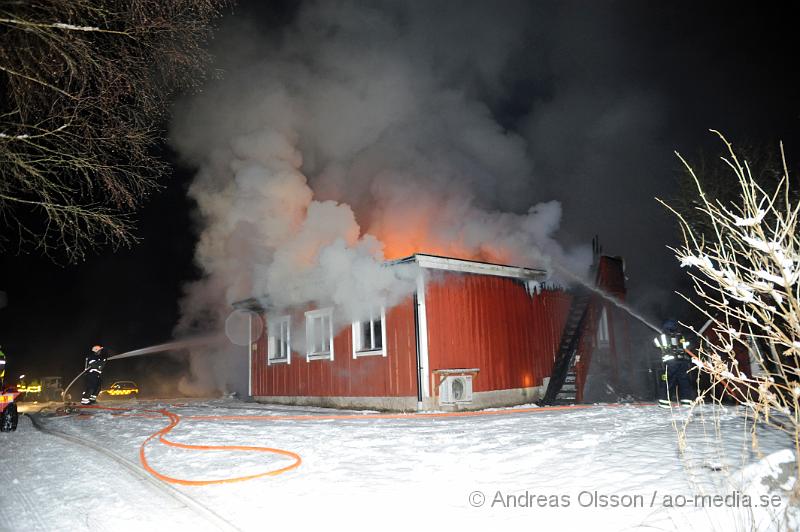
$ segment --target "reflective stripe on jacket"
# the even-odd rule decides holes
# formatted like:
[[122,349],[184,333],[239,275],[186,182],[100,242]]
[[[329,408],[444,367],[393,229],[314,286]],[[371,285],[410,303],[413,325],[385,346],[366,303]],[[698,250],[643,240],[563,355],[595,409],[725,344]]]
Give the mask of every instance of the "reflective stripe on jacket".
[[662,351],[662,362],[666,362],[678,358],[689,358],[689,355],[685,352],[691,344],[683,338],[676,335],[668,336],[664,333],[653,339],[655,346]]

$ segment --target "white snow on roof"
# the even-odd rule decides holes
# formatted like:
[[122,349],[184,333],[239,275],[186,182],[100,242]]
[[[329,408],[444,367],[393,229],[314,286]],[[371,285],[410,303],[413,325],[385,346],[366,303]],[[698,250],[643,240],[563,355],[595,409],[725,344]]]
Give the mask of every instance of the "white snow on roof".
[[547,276],[547,272],[543,270],[469,260],[423,254],[416,254],[410,257],[391,262],[387,264],[416,261],[421,268],[440,270],[496,276],[538,281],[544,280]]

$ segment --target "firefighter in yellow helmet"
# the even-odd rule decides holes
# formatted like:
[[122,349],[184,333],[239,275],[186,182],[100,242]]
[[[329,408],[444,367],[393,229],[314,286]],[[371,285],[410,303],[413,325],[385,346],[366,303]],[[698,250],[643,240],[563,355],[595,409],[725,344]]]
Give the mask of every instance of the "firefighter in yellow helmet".
[[89,405],[95,403],[101,386],[101,376],[106,360],[112,354],[101,345],[96,345],[91,348],[90,355],[86,358],[86,386],[81,399],[81,405]]

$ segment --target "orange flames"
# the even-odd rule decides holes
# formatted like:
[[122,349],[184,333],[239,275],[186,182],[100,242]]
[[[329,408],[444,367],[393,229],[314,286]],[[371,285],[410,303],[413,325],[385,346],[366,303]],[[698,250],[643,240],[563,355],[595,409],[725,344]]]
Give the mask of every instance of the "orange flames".
[[370,232],[376,236],[384,245],[384,255],[387,260],[398,259],[410,256],[416,253],[422,253],[463,259],[505,264],[509,263],[512,254],[498,248],[493,249],[483,246],[478,249],[472,248],[457,240],[444,241],[429,230],[425,223],[418,220],[416,223],[412,223],[400,228],[394,227],[390,230],[386,228],[372,228]]

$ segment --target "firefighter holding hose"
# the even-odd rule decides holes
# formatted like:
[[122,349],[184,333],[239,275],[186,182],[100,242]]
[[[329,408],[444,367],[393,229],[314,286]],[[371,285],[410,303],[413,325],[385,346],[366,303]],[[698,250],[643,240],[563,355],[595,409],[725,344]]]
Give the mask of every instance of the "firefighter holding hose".
[[2,392],[4,385],[4,381],[6,365],[6,357],[0,345],[0,393]]
[[661,377],[662,382],[659,387],[660,391],[659,406],[666,408],[671,406],[670,400],[674,397],[676,386],[681,405],[686,406],[691,405],[695,395],[688,372],[691,367],[691,357],[686,351],[690,344],[683,336],[678,333],[678,322],[674,319],[667,319],[662,328],[662,334],[654,338],[654,343],[660,350],[662,355],[663,373]]
[[91,353],[86,359],[86,386],[81,399],[81,405],[88,405],[96,403],[97,395],[100,389],[102,372],[107,358],[112,355],[107,349],[100,345],[96,345],[91,348]]

